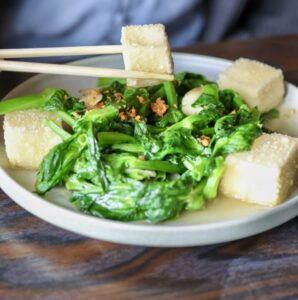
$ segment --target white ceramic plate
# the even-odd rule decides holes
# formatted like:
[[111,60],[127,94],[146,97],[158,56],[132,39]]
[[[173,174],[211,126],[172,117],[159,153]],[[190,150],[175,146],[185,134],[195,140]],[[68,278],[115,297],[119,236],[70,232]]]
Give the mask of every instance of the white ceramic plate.
[[[265,231],[281,224],[295,217],[298,211],[298,191],[284,203],[274,208],[266,208],[229,199],[219,198],[210,204],[205,210],[191,213],[186,213],[176,220],[157,225],[140,222],[125,223],[101,219],[86,215],[74,209],[68,202],[68,192],[61,188],[54,189],[43,198],[32,193],[34,184],[34,172],[15,170],[9,168],[3,144],[3,133],[1,128],[0,135],[0,184],[2,189],[17,203],[28,211],[46,221],[62,228],[93,238],[128,244],[152,246],[163,246],[167,247],[205,245],[230,241],[246,237]],[[80,88],[94,87],[97,79],[69,76],[38,75],[23,83],[8,94],[6,98],[22,95],[35,93],[46,87],[59,87],[69,90],[72,94],[77,94]],[[174,57],[176,72],[187,70],[204,74],[212,80],[216,80],[219,73],[223,71],[231,62],[226,60],[210,57],[189,54],[175,53]],[[287,84],[287,94],[284,102],[281,107],[282,112],[280,120],[272,122],[271,126],[286,133],[298,136],[298,117],[296,112],[298,99],[298,89],[292,85]],[[75,63],[80,65],[122,68],[122,56],[103,56],[79,61]]]

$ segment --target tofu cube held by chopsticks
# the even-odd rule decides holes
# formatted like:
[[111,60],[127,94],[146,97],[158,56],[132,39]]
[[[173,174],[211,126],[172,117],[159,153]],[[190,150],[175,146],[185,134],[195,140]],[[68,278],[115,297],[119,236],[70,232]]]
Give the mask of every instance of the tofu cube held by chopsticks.
[[[164,74],[173,74],[173,61],[167,36],[164,25],[160,24],[136,26],[128,26],[122,27],[122,35],[121,40],[123,48],[123,57],[126,70],[135,71],[141,71]],[[156,85],[161,83],[162,81],[154,79],[127,79],[127,85],[136,87]]]

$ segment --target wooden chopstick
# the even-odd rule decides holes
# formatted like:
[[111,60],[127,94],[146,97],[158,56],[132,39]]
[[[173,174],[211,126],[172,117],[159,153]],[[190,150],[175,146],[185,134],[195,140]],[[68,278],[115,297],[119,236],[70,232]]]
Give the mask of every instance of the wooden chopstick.
[[148,79],[170,80],[170,81],[174,80],[174,76],[169,74],[160,74],[148,72],[142,72],[117,69],[103,68],[66,65],[43,63],[24,62],[0,60],[0,71],[14,71],[19,72],[40,73],[50,74],[71,75],[77,76],[100,77],[107,77],[114,78],[112,77],[125,78]]
[[0,58],[20,58],[39,57],[62,56],[70,56],[87,55],[110,54],[115,54],[124,52],[121,45],[102,45],[100,46],[91,46],[69,47],[62,47],[40,48],[34,48],[12,49],[0,49]]

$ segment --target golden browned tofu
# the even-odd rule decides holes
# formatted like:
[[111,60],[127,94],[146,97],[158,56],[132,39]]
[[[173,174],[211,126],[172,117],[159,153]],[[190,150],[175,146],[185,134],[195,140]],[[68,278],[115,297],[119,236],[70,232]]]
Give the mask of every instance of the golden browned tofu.
[[257,61],[241,58],[237,60],[219,76],[218,84],[221,89],[233,89],[241,95],[250,107],[254,107],[257,106],[261,112],[267,111],[275,107],[281,103],[285,92],[283,74],[281,70]]
[[42,159],[49,151],[53,147],[62,141],[45,123],[46,119],[51,119],[61,124],[61,120],[52,113],[45,112],[41,112],[37,110],[25,110],[22,111],[7,113],[4,119],[4,136],[7,156],[12,167],[23,168],[23,169],[34,170],[38,169],[38,167]]
[[235,153],[228,155],[225,162],[225,171],[220,186],[220,192],[229,197],[241,200],[246,202],[255,203],[268,206],[274,206],[285,200],[294,189],[297,174],[298,164],[298,138],[295,138],[280,134],[275,133],[273,134],[264,134],[256,139],[250,151]]

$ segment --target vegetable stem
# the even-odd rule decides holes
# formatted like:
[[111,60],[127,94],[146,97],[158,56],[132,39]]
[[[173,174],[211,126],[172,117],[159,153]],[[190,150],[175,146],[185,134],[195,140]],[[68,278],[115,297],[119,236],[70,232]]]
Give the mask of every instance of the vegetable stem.
[[17,97],[0,102],[0,115],[2,115],[10,112],[29,109],[35,109],[40,108],[56,93],[57,89],[53,88],[48,88],[46,89],[45,89],[41,92],[37,94],[27,96],[23,96]]
[[184,168],[179,165],[175,165],[166,161],[154,160],[156,161],[146,161],[135,159],[136,160],[131,160],[127,162],[129,168],[133,168],[140,169],[149,170],[160,171],[170,173],[178,173],[184,170]]
[[63,111],[58,111],[57,114],[63,121],[72,127],[74,126],[75,122],[75,121],[70,115]]
[[123,133],[117,132],[99,132],[97,136],[98,140],[100,146],[104,146],[108,145],[126,143],[132,143],[136,142],[136,139],[132,136]]
[[71,134],[70,134],[64,130],[55,122],[53,120],[47,119],[46,122],[47,126],[55,133],[64,141],[71,137]]
[[32,109],[36,109],[40,107],[40,106],[44,104],[44,99],[39,95],[41,94],[35,94],[37,95],[25,96],[17,97],[12,99],[6,100],[0,102],[0,115],[3,115],[7,113],[21,110]]
[[113,146],[112,144],[112,149],[116,150],[120,150],[133,153],[141,153],[145,151],[144,147],[142,145],[138,144],[114,144]]
[[167,102],[170,107],[174,107],[177,108],[177,96],[174,85],[173,84],[171,81],[165,81],[163,84],[165,91],[165,93],[167,98]]
[[159,98],[164,98],[166,95],[164,85],[163,85],[153,94],[152,98],[155,99],[161,97]]

